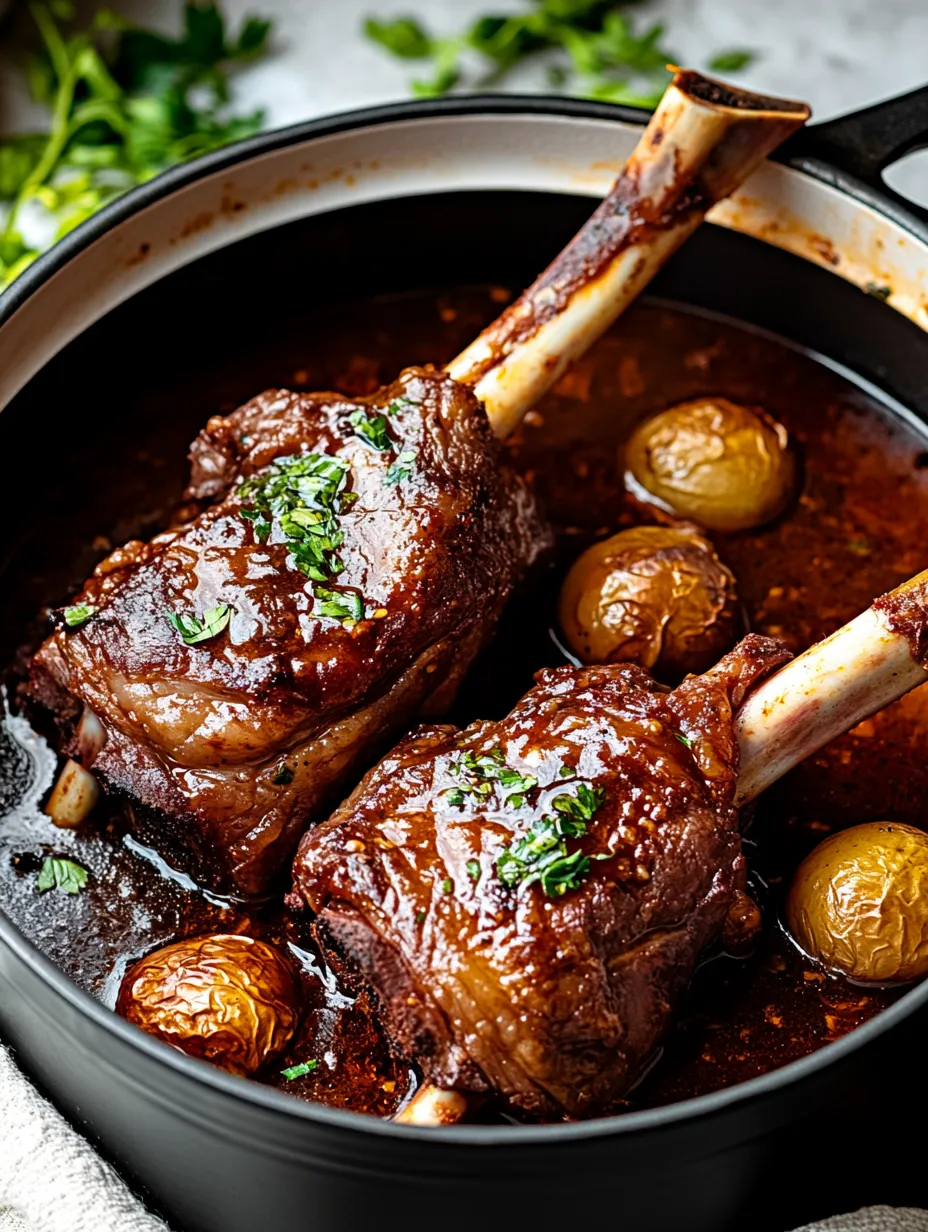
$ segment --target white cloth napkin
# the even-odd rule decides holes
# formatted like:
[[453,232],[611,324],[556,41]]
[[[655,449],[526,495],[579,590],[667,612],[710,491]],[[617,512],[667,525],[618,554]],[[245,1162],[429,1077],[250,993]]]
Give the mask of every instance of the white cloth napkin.
[[[0,1046],[0,1232],[170,1232],[166,1224],[148,1213],[113,1169],[102,1161],[90,1145],[43,1099],[20,1073],[7,1050]],[[800,1228],[795,1232],[928,1232],[928,1211],[877,1206]]]
[[100,1158],[93,1149],[30,1084],[17,1069],[8,1051],[0,1046],[0,1232],[169,1232],[166,1224],[149,1213],[113,1169]]

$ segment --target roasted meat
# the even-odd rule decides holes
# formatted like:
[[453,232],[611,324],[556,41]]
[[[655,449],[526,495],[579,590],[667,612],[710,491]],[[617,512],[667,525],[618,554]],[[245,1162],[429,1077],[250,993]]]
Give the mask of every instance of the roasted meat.
[[332,818],[305,834],[295,864],[293,901],[317,913],[316,932],[336,967],[374,990],[395,1043],[421,1066],[427,1083],[459,1092],[494,1092],[520,1113],[539,1118],[590,1116],[608,1111],[650,1062],[699,960],[717,945],[740,946],[759,920],[748,896],[734,794],[738,758],[732,716],[753,684],[790,656],[779,644],[752,634],[710,671],[669,692],[633,665],[548,669],[507,718],[466,728],[432,727],[413,733],[371,772]]
[[408,369],[396,383],[367,400],[269,390],[225,418],[213,417],[192,446],[189,498],[215,502],[190,522],[147,543],[129,543],[102,562],[74,605],[92,612],[78,628],[62,621],[34,659],[33,691],[64,715],[75,698],[100,718],[107,738],[92,767],[108,788],[130,796],[135,824],[144,838],[212,885],[257,895],[292,854],[302,829],[354,765],[416,716],[445,708],[472,659],[491,633],[511,589],[547,544],[548,534],[522,481],[504,466],[484,412],[471,392],[436,370]]

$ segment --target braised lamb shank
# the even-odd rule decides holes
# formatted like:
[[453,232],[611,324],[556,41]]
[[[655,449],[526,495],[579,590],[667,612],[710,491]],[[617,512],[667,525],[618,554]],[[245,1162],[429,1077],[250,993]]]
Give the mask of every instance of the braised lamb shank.
[[69,753],[129,802],[131,819],[143,838],[214,887],[258,895],[292,854],[304,826],[356,764],[413,717],[441,711],[493,627],[511,591],[546,546],[547,533],[526,486],[502,464],[494,435],[504,436],[571,360],[595,340],[718,201],[809,114],[802,105],[738,94],[694,74],[680,73],[609,196],[561,257],[446,372],[415,368],[368,400],[269,391],[225,418],[213,418],[193,446],[190,498],[212,504],[191,521],[145,543],[130,543],[103,561],[34,660],[33,692],[58,714],[70,736]]
[[492,1090],[514,1109],[537,1119],[606,1113],[648,1063],[700,958],[723,938],[730,949],[746,942],[760,918],[747,893],[734,795],[738,764],[732,716],[752,684],[790,657],[778,644],[752,635],[711,671],[668,692],[635,665],[544,670],[537,684],[502,722],[476,723],[462,732],[446,727],[425,728],[407,737],[363,782],[333,817],[305,834],[294,867],[296,899],[318,913],[316,931],[335,966],[374,989],[391,1034],[405,1054],[417,1060],[428,1083],[470,1095]]
[[295,864],[292,904],[317,912],[316,933],[334,967],[373,990],[395,1044],[422,1069],[426,1085],[400,1118],[429,1125],[463,1116],[470,1102],[490,1091],[514,1111],[538,1119],[606,1114],[650,1064],[700,960],[720,947],[736,952],[750,942],[760,916],[747,894],[737,808],[840,733],[927,680],[928,570],[881,598],[851,623],[794,660],[780,643],[751,634],[704,676],[690,676],[671,693],[635,665],[542,670],[535,686],[500,723],[428,728],[412,734],[369,774],[332,818],[304,835]]

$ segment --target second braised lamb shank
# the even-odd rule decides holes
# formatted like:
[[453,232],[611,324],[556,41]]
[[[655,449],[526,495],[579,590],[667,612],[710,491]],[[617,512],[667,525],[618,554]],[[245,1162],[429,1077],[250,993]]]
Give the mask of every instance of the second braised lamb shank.
[[417,1060],[428,1083],[469,1095],[492,1091],[515,1111],[534,1118],[585,1117],[607,1112],[649,1064],[699,960],[717,945],[741,949],[760,921],[748,894],[734,797],[739,757],[732,718],[752,685],[791,657],[779,644],[752,634],[710,671],[669,692],[634,665],[544,670],[534,688],[502,722],[423,729],[410,736],[370,773],[334,816],[305,835],[294,867],[295,901],[317,912],[316,933],[336,968],[374,990],[390,1033],[405,1054]]

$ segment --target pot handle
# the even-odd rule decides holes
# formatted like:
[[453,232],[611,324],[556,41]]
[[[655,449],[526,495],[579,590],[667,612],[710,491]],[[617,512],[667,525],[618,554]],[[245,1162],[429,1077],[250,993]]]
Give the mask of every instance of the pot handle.
[[850,176],[897,202],[922,222],[928,225],[928,210],[904,197],[886,184],[882,176],[884,169],[915,149],[928,147],[928,84],[907,93],[838,118],[808,127],[786,143],[782,149],[782,160],[841,186],[843,178]]

